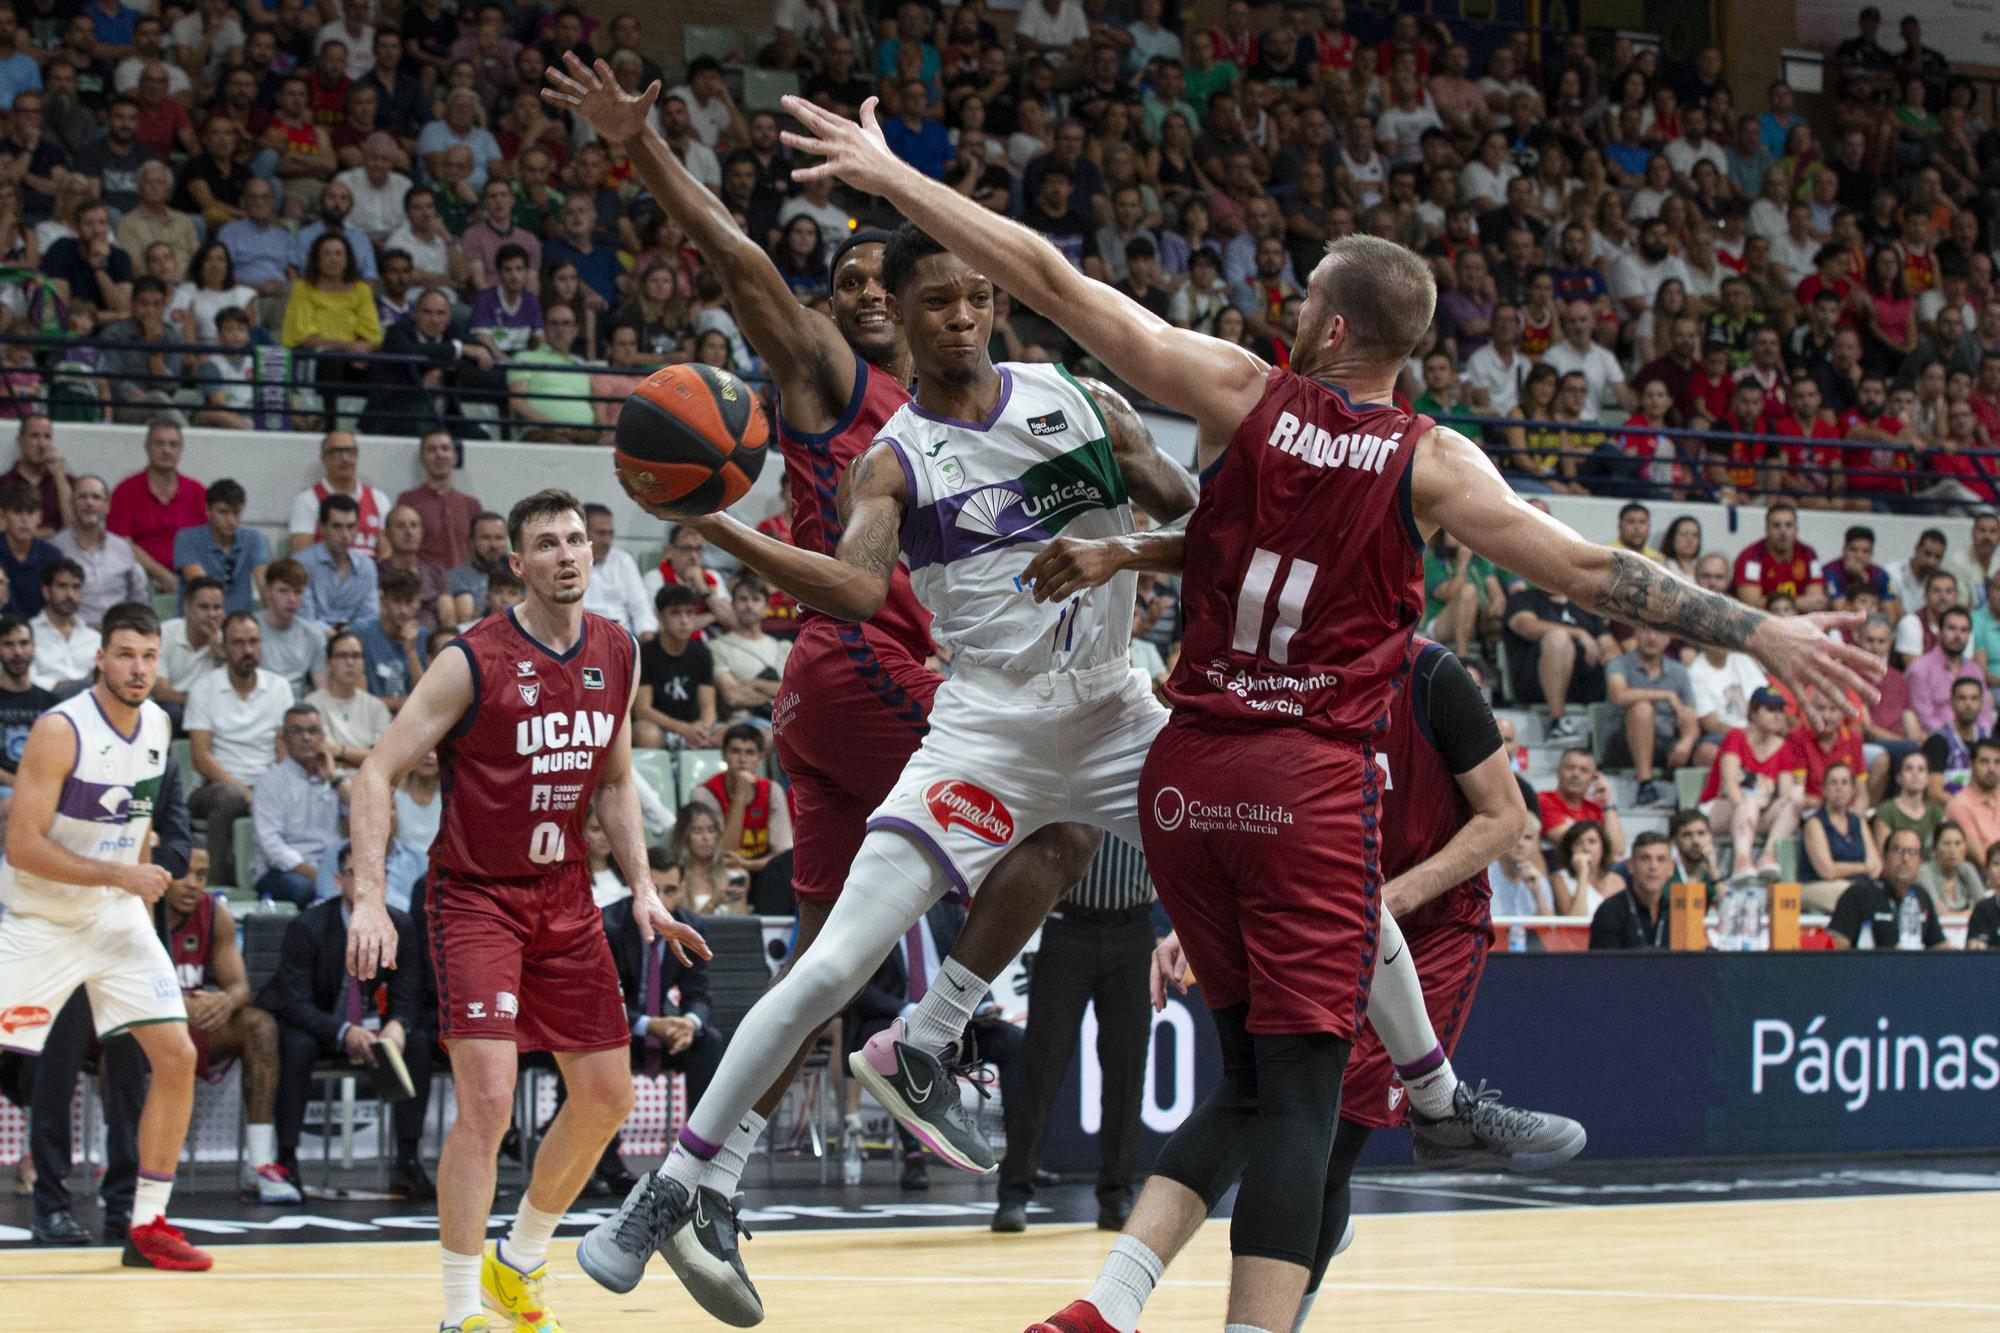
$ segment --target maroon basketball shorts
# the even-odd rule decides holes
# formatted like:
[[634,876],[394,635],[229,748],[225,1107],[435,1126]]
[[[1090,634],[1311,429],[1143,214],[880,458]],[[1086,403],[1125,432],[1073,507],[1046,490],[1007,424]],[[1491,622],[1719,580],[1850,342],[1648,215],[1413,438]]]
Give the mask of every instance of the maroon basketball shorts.
[[546,877],[515,881],[474,881],[449,874],[433,862],[427,904],[442,1040],[485,1038],[512,1041],[522,1051],[584,1052],[625,1048],[632,1039],[616,969],[591,892],[588,870],[582,862],[564,866]]
[[1153,743],[1140,781],[1141,819],[1147,865],[1210,1008],[1248,1004],[1247,1029],[1259,1035],[1322,1033],[1353,1041],[1364,1011],[1372,973],[1380,883],[1375,826],[1380,789],[1359,745],[1309,737],[1291,729],[1228,732],[1178,717]]
[[[1448,923],[1431,930],[1413,932],[1406,926],[1403,931],[1418,973],[1427,1012],[1447,1055],[1453,1054],[1467,1018],[1492,940],[1491,925]],[[1407,1100],[1391,1059],[1372,1027],[1365,1027],[1356,1038],[1344,1078],[1340,1107],[1341,1118],[1372,1128],[1394,1128],[1407,1122]]]
[[930,704],[941,679],[880,633],[849,622],[814,616],[800,629],[773,706],[773,724],[780,761],[788,779],[794,835],[793,884],[797,898],[828,903],[837,898],[866,833],[867,820],[891,791],[927,732]]

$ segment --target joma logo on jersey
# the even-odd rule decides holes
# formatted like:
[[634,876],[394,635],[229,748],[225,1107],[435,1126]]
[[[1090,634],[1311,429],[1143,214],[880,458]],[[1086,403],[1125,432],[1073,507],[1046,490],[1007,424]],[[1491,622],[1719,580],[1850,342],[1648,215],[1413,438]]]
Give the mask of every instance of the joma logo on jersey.
[[517,754],[524,756],[535,755],[530,771],[537,774],[591,768],[595,761],[594,751],[607,747],[616,731],[617,717],[612,713],[579,711],[572,713],[537,714],[517,722]]
[[1344,434],[1333,436],[1323,428],[1303,422],[1291,412],[1283,412],[1275,423],[1266,443],[1315,467],[1331,468],[1344,466],[1380,475],[1400,444],[1401,434],[1385,438],[1366,434]]

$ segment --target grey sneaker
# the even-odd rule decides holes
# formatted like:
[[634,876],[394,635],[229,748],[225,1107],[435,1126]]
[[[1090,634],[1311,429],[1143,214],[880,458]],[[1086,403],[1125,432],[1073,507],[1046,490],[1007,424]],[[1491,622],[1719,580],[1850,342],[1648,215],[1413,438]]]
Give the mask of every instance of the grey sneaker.
[[1549,723],[1545,733],[1546,739],[1551,742],[1564,743],[1572,743],[1584,740],[1588,735],[1588,726],[1587,719],[1575,713],[1567,713],[1561,717],[1552,719]]
[[763,1322],[762,1302],[740,1258],[737,1236],[750,1234],[739,1225],[737,1202],[707,1188],[698,1189],[691,1198],[679,1183],[664,1180],[661,1222],[664,1235],[657,1248],[688,1292],[709,1315],[732,1327],[750,1327]]
[[998,1169],[993,1150],[961,1104],[957,1074],[928,1052],[904,1042],[905,1026],[900,1018],[849,1057],[850,1068],[862,1084],[901,1125],[944,1160],[959,1169],[985,1175]]
[[1585,1148],[1586,1132],[1579,1123],[1566,1117],[1505,1106],[1498,1090],[1489,1090],[1483,1081],[1476,1090],[1461,1082],[1455,1091],[1453,1115],[1432,1121],[1411,1110],[1414,1158],[1419,1166],[1439,1169],[1476,1168],[1531,1171],[1547,1169],[1572,1159]]
[[577,1245],[576,1260],[585,1273],[602,1286],[619,1294],[630,1293],[638,1284],[663,1234],[662,1212],[667,1184],[654,1172],[648,1170],[631,1189],[619,1210],[588,1232]]
[[1635,794],[1634,802],[1635,806],[1648,807],[1672,804],[1673,800],[1658,780],[1648,780],[1638,784]]

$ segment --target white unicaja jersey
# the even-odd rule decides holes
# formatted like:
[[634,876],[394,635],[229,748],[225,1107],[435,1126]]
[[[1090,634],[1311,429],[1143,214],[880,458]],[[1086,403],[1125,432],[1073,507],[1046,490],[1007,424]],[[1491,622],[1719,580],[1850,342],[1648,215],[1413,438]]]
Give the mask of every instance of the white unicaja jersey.
[[[141,861],[169,754],[171,723],[165,712],[150,700],[141,705],[136,730],[128,737],[114,728],[103,712],[92,689],[71,697],[50,711],[65,718],[75,731],[76,747],[72,772],[63,784],[48,836],[58,845],[84,858],[133,865]],[[0,899],[9,910],[62,922],[80,921],[109,907],[130,904],[143,912],[141,900],[110,886],[79,886],[46,879],[0,864]]]
[[912,501],[901,530],[901,554],[917,596],[933,616],[932,633],[961,663],[1022,674],[1082,670],[1128,660],[1137,576],[1126,572],[1063,603],[1038,604],[1020,578],[1028,563],[1056,534],[1095,539],[1131,533],[1134,527],[1127,488],[1098,405],[1067,371],[1053,365],[1001,364],[1001,394],[993,412],[985,422],[964,422],[927,414],[914,401],[897,410],[876,435],[900,458]]

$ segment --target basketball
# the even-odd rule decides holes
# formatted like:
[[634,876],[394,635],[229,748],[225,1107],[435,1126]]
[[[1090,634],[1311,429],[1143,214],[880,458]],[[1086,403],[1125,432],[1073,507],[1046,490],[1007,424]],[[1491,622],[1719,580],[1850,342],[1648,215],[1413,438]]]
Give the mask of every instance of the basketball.
[[699,364],[680,364],[663,368],[646,378],[631,394],[620,410],[615,436],[614,465],[619,482],[632,499],[654,511],[688,518],[725,510],[747,494],[763,466],[770,434],[768,419],[751,388],[731,372]]

